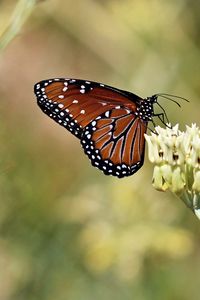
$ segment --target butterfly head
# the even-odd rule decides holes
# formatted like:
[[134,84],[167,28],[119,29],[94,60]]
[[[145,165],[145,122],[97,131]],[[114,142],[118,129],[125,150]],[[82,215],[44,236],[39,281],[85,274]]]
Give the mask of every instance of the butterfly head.
[[152,103],[152,105],[155,103],[157,103],[158,96],[159,95],[155,94],[149,97],[147,97],[147,100]]

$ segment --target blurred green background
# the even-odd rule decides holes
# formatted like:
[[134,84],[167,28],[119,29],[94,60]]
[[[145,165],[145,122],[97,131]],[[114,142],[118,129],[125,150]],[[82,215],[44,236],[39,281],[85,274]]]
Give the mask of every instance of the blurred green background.
[[[173,125],[179,122],[181,129],[195,121],[199,126],[200,66],[200,2],[193,0],[166,1],[162,0],[75,0],[46,0],[35,3],[34,9],[18,35],[0,53],[0,187],[0,300],[84,300],[103,299],[172,300],[199,299],[200,271],[200,229],[199,222],[179,199],[170,194],[155,191],[151,184],[153,166],[146,159],[143,168],[130,178],[118,179],[105,176],[91,165],[81,149],[79,142],[64,129],[45,116],[37,106],[33,91],[33,85],[40,80],[55,77],[71,77],[103,82],[119,88],[129,90],[143,97],[162,92],[175,94],[191,99],[190,104],[183,103],[181,110],[166,100],[161,101]],[[17,1],[5,0],[0,2],[0,36],[7,29]]]

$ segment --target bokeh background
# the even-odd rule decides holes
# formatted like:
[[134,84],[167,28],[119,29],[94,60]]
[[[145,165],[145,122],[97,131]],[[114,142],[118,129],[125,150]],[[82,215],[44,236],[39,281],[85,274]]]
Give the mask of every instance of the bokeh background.
[[[193,0],[166,1],[162,0],[64,0],[36,1],[31,14],[16,37],[5,47],[0,50],[0,208],[0,300],[7,300],[85,300],[115,299],[160,300],[189,300],[199,298],[200,273],[200,223],[179,199],[170,194],[155,191],[151,184],[153,166],[146,159],[143,168],[130,178],[120,179],[105,176],[91,165],[82,151],[78,141],[65,130],[43,114],[37,106],[33,91],[33,84],[40,80],[55,77],[71,77],[99,81],[123,89],[129,90],[143,97],[162,92],[176,94],[190,99],[190,104],[182,102],[182,110],[163,98],[162,104],[165,108],[172,123],[179,123],[181,129],[195,121],[199,126],[200,68],[200,2]],[[0,2],[0,36],[9,26],[17,1],[5,0]]]

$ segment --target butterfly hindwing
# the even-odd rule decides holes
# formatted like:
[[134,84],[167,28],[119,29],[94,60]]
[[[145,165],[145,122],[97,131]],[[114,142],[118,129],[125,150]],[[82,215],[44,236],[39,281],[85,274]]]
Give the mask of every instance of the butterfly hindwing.
[[107,111],[103,114],[91,122],[85,129],[82,136],[81,141],[82,146],[86,154],[91,161],[92,165],[100,169],[107,175],[113,175],[120,178],[126,176],[132,175],[134,173],[143,165],[144,155],[144,134],[146,131],[146,124],[144,123],[126,108],[122,107],[121,108]]

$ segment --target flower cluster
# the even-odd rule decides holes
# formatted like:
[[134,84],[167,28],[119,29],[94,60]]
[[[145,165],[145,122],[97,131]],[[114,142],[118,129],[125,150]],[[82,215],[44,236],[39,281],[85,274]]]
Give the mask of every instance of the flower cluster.
[[200,129],[193,123],[191,127],[187,126],[185,132],[179,131],[179,126],[178,124],[173,127],[169,126],[164,129],[159,126],[155,127],[155,133],[151,133],[151,135],[145,135],[148,146],[148,153],[150,161],[155,164],[153,176],[153,186],[158,190],[165,191],[169,189],[170,190],[181,198],[186,204],[189,207],[194,211],[196,215],[200,218]]

